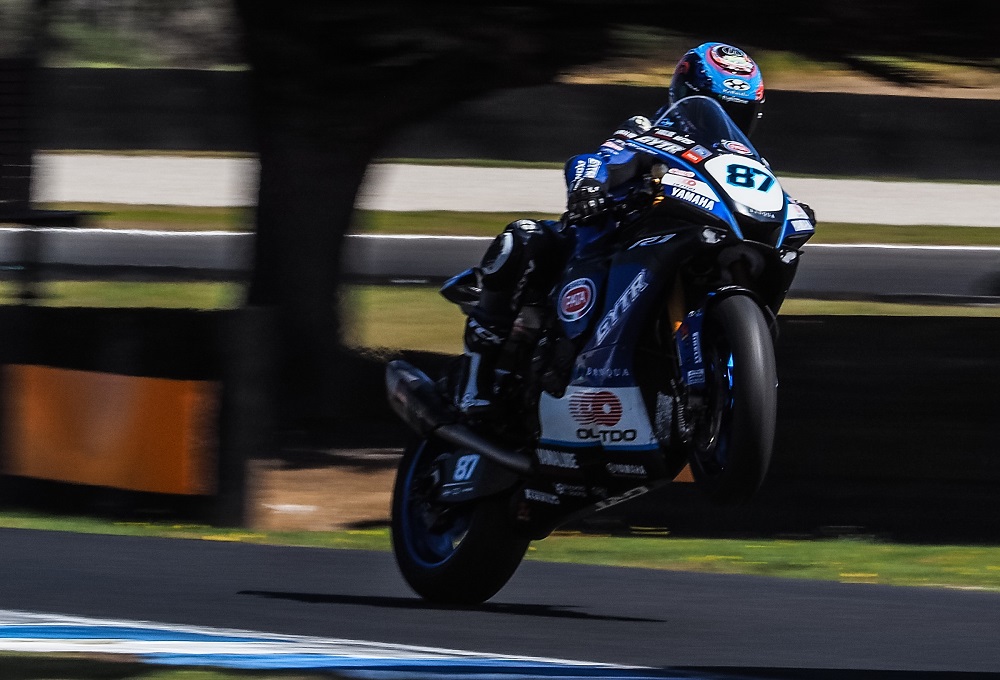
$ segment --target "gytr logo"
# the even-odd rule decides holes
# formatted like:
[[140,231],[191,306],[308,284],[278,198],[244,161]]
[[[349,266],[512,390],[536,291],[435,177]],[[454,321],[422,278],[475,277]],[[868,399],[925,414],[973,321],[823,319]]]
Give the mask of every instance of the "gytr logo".
[[620,399],[612,393],[606,390],[594,392],[579,392],[571,396],[569,406],[570,413],[575,421],[583,425],[591,425],[595,424],[607,427],[615,426],[620,420],[623,414],[623,408]]
[[597,342],[601,343],[637,299],[642,291],[646,289],[648,285],[645,279],[646,271],[642,269],[617,300],[610,310],[601,321],[597,328],[596,335]]

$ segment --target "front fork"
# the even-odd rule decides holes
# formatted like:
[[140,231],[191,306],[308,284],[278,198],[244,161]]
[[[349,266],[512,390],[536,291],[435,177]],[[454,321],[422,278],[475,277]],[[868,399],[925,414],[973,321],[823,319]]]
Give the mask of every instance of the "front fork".
[[668,301],[668,316],[675,355],[677,360],[674,374],[670,379],[671,390],[674,395],[674,419],[678,436],[683,444],[690,442],[693,431],[693,416],[704,406],[705,366],[701,342],[704,313],[704,307],[690,311],[686,309],[684,290],[680,276],[678,274]]

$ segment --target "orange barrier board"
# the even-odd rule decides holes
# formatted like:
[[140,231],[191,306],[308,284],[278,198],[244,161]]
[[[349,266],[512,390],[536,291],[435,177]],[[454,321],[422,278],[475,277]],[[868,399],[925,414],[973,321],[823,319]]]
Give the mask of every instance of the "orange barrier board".
[[4,365],[2,371],[2,450],[0,468],[3,474],[151,492],[178,494],[209,494],[215,492],[219,385],[213,382],[128,376],[30,365]]

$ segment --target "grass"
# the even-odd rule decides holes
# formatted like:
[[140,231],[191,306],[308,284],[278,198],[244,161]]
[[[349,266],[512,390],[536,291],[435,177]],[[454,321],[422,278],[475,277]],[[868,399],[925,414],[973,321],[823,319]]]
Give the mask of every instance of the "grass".
[[[147,307],[181,309],[226,309],[238,307],[242,299],[243,286],[237,283],[219,282],[143,282],[121,281],[57,281],[45,281],[35,289],[40,297],[33,304],[55,307]],[[0,304],[13,304],[17,302],[18,289],[13,282],[0,282]]]
[[[462,349],[461,334],[464,318],[457,307],[444,300],[433,286],[351,286],[345,298],[349,322],[346,340],[349,345],[360,347],[396,349],[415,349],[458,354]],[[1000,306],[944,306],[914,305],[853,301],[831,301],[791,299],[786,301],[782,309],[782,315],[873,315],[947,317],[956,316],[1000,316]]]
[[[636,528],[636,535],[616,536],[561,532],[531,544],[526,559],[540,561],[644,568],[703,573],[739,574],[861,583],[966,588],[1000,591],[1000,546],[928,545],[894,544],[867,537],[786,540],[780,539],[705,539],[672,537],[665,531],[655,534]],[[111,521],[91,518],[59,517],[23,512],[0,513],[1,528],[65,531],[81,533],[205,540],[332,549],[390,550],[390,540],[387,528],[346,531],[276,532],[216,528],[202,525]]]
[[93,213],[86,221],[85,226],[92,228],[115,229],[137,229],[175,231],[248,231],[253,229],[253,212],[251,208],[233,207],[186,207],[100,203],[50,203],[39,206],[47,209],[84,211]]
[[[252,208],[212,208],[80,203],[53,203],[46,206],[53,209],[93,211],[88,226],[111,229],[143,229],[189,231],[252,231]],[[352,232],[364,234],[428,234],[435,235],[494,236],[515,219],[558,219],[557,214],[530,212],[383,211],[359,211],[355,213]],[[932,245],[1000,246],[1000,228],[927,225],[911,226],[822,222],[811,243],[872,243]]]

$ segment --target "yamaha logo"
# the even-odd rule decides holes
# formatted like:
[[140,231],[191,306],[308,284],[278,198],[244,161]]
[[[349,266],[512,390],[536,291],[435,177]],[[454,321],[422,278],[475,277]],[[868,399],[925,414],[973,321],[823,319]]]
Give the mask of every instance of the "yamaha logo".
[[751,87],[749,82],[741,79],[730,78],[725,80],[723,84],[728,89],[742,92],[749,91]]
[[623,414],[623,408],[620,399],[610,391],[604,390],[593,392],[579,392],[571,396],[569,406],[571,416],[579,423],[583,425],[590,425],[595,424],[607,427],[615,426],[621,419]]
[[590,279],[583,278],[574,280],[565,286],[559,294],[558,315],[563,321],[572,322],[580,319],[586,315],[593,306],[595,295],[595,285]]

